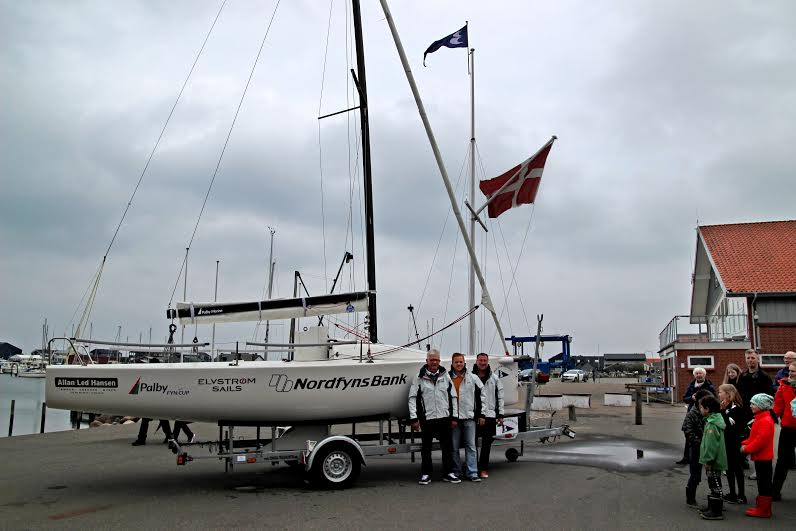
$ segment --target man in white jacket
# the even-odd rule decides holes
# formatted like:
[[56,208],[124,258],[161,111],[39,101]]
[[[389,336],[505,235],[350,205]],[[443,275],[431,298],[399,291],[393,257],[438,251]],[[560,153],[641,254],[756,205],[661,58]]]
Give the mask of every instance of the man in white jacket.
[[[471,372],[467,371],[464,355],[457,352],[452,355],[452,366],[450,374],[458,399],[458,421],[452,432],[453,439],[452,443],[454,467],[458,477],[465,477],[469,480],[475,482],[481,481],[477,467],[476,432],[477,418],[484,416],[484,406],[483,385],[480,379]],[[465,467],[461,467],[460,448],[463,445],[465,449]]]
[[479,425],[476,434],[481,437],[481,445],[478,466],[480,478],[489,478],[488,472],[491,446],[495,435],[497,425],[502,425],[505,412],[503,384],[497,374],[491,371],[488,354],[484,353],[479,353],[476,360],[476,364],[472,369],[484,386],[483,400],[484,406],[484,416],[479,419]]
[[415,377],[410,388],[408,399],[410,417],[409,421],[413,430],[420,430],[422,443],[421,454],[421,476],[418,484],[425,485],[430,484],[433,467],[431,454],[434,437],[439,441],[442,454],[444,481],[452,483],[461,483],[455,472],[452,457],[452,442],[451,429],[457,426],[458,408],[455,388],[445,368],[440,366],[440,352],[433,348],[427,354],[426,363]]

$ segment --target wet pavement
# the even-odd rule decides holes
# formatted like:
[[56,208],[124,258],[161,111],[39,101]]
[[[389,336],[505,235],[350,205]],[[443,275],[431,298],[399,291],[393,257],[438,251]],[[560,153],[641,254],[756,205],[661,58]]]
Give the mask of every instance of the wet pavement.
[[[796,529],[796,474],[789,475],[783,502],[776,503],[771,521],[745,517],[746,505],[725,505],[725,520],[718,524],[705,523],[685,502],[684,490],[689,468],[673,465],[682,450],[682,406],[644,404],[644,424],[634,424],[634,408],[605,407],[600,394],[624,386],[620,381],[593,385],[591,408],[578,411],[577,421],[566,421],[566,411],[558,412],[555,423],[568,422],[577,435],[573,441],[565,437],[551,444],[529,441],[522,456],[514,462],[505,459],[505,447],[494,447],[487,481],[454,485],[441,481],[440,454],[434,454],[435,468],[431,485],[419,486],[420,463],[403,454],[368,459],[356,486],[345,491],[321,491],[308,488],[301,475],[286,466],[254,465],[236,467],[228,474],[216,459],[199,460],[177,467],[174,456],[156,437],[146,446],[131,447],[138,425],[113,426],[57,433],[0,438],[0,529],[169,529],[310,529],[343,531],[350,529],[572,529],[651,530],[694,529],[720,525],[722,530]],[[219,430],[215,425],[196,423],[191,426],[201,439],[213,439]],[[756,482],[746,479],[746,494],[752,500],[757,493]],[[703,480],[697,494],[700,503],[706,500],[707,486]]]
[[682,449],[671,445],[644,440],[600,435],[584,435],[572,442],[545,446],[535,446],[532,451],[524,453],[523,460],[538,462],[584,466],[624,472],[652,473],[677,467],[674,463]]

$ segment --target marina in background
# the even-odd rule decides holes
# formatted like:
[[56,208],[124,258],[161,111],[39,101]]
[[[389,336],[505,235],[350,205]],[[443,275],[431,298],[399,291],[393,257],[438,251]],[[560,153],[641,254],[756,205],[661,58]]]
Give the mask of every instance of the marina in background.
[[[1,374],[0,379],[0,437],[7,437],[11,413],[11,402],[15,400],[14,414],[13,435],[25,435],[40,433],[41,414],[44,397],[45,380],[36,378],[20,378],[7,374]],[[45,432],[53,432],[70,430],[70,412],[65,410],[49,409],[46,411]]]

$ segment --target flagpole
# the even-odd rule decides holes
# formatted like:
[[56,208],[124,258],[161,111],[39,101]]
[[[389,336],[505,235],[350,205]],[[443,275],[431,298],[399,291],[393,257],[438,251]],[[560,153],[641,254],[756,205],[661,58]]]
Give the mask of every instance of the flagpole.
[[[475,50],[471,47],[470,54],[470,134],[470,201],[474,201],[475,195],[475,128],[474,105],[474,58]],[[468,319],[469,323],[469,356],[475,356],[475,341],[476,321],[475,312],[471,312]],[[469,275],[469,291],[468,310],[475,307],[475,282],[474,265],[471,263],[468,269]],[[470,216],[470,238],[474,248],[476,243],[475,236],[475,216]],[[469,38],[469,27],[468,29],[468,40]]]
[[[515,181],[519,173],[519,169],[518,172],[509,179],[495,192],[491,196],[485,203],[475,212],[476,216],[482,212],[489,204],[511,184]],[[546,148],[554,143],[558,136],[553,135],[549,141],[544,145],[532,156],[526,160],[533,160],[540,153]]]
[[380,0],[387,21],[409,84],[416,102],[417,107],[430,143],[455,216],[482,291],[481,302],[491,313],[498,333],[506,355],[510,354],[487,287],[475,254],[475,250],[467,234],[466,227],[456,200],[456,196],[453,189],[426,112],[393,19],[386,0]]

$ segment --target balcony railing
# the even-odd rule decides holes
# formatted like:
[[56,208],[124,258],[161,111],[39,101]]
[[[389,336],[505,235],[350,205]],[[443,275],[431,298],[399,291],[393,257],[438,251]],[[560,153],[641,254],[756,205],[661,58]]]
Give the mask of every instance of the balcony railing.
[[703,316],[694,316],[703,324],[691,324],[692,317],[687,315],[675,316],[659,334],[659,345],[661,350],[675,342],[715,342],[738,341],[748,341],[747,320],[747,314],[734,314],[721,316],[717,315]]

